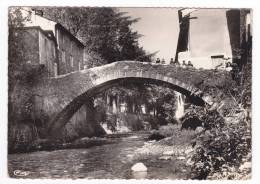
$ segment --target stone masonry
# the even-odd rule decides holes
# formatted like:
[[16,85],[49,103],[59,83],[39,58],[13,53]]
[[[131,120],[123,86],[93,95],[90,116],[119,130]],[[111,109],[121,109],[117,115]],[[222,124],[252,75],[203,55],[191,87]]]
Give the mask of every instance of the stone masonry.
[[[154,64],[135,61],[121,61],[98,67],[79,71],[49,79],[45,79],[36,86],[35,87],[34,92],[38,99],[34,109],[43,113],[49,117],[48,123],[50,134],[54,135],[66,124],[82,105],[86,103],[94,94],[106,89],[119,82],[120,80],[129,79],[133,80],[137,82],[145,79],[146,81],[158,84],[163,83],[168,85],[178,91],[189,97],[194,97],[203,100],[208,107],[217,106],[225,99],[225,94],[221,95],[221,90],[216,90],[226,85],[227,81],[231,81],[229,73],[225,71],[205,70],[200,70],[192,68],[183,68],[170,65]],[[93,115],[87,113],[87,117]]]

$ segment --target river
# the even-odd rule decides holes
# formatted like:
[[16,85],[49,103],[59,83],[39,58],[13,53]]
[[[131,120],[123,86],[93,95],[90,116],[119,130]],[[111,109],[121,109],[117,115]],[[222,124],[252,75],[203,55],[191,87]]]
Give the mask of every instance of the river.
[[[10,177],[21,178],[71,178],[75,179],[79,178],[98,179],[138,179],[142,178],[151,179],[187,179],[188,175],[184,170],[184,172],[179,168],[184,168],[184,161],[177,161],[159,160],[158,157],[142,158],[136,159],[134,156],[135,150],[142,147],[147,140],[146,140],[150,133],[140,132],[134,132],[136,133],[121,134],[107,137],[107,139],[111,139],[114,143],[97,146],[84,149],[70,149],[50,151],[41,151],[29,153],[13,154],[8,154],[8,168]],[[149,171],[140,173],[132,173],[131,168],[136,162],[143,162]]]

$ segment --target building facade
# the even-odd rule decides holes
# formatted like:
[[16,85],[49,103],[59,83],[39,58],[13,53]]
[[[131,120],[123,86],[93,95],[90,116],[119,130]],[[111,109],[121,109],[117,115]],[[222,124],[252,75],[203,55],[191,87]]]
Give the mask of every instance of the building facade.
[[58,74],[64,74],[83,69],[84,68],[83,64],[84,50],[84,46],[82,43],[60,24],[56,24],[55,27],[55,33],[57,41],[58,58]]

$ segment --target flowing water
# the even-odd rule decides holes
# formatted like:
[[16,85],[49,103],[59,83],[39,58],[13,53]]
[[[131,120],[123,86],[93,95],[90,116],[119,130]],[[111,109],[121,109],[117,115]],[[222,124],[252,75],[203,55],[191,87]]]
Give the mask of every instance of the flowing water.
[[[137,133],[130,133],[118,135],[111,135],[107,138],[113,140],[113,143],[100,146],[96,146],[84,149],[72,149],[49,151],[41,151],[29,153],[17,154],[11,154],[8,156],[9,174],[11,177],[20,178],[72,178],[76,179],[78,178],[101,179],[138,179],[142,178],[153,179],[187,179],[187,173],[181,170],[184,166],[184,162],[177,161],[160,160],[156,157],[137,159],[134,156],[135,150],[143,146],[149,134],[144,132],[139,132]],[[136,162],[141,162],[145,164],[148,170],[147,172],[138,172],[132,173],[131,168]]]
[[183,98],[184,98],[182,94],[177,92],[175,92],[177,99],[177,103],[175,115],[176,119],[181,119],[179,118],[183,117],[184,113],[184,102]]

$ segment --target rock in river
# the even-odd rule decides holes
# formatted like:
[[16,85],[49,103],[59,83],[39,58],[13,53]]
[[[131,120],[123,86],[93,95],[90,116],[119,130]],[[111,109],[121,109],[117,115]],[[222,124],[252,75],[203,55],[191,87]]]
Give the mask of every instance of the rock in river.
[[147,167],[142,163],[140,162],[141,163],[137,163],[131,167],[131,170],[136,172],[140,172],[147,171]]
[[163,152],[163,155],[171,156],[174,155],[174,151],[172,150],[168,151]]
[[183,156],[181,156],[176,158],[179,160],[184,160],[186,158]]
[[167,155],[159,157],[159,160],[171,160],[172,158],[172,156],[165,156]]

